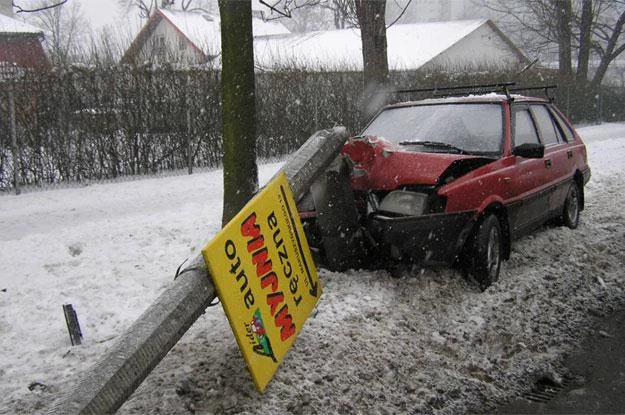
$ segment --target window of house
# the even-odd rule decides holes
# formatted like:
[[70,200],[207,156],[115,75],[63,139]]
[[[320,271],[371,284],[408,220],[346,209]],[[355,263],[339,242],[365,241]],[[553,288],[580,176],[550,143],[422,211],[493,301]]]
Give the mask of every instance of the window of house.
[[155,36],[152,43],[153,47],[156,51],[160,51],[165,49],[165,36],[161,35],[157,36]]
[[152,53],[155,58],[159,60],[164,60],[165,55],[166,51],[165,42],[165,36],[163,35],[158,35],[153,38],[152,45],[153,46]]

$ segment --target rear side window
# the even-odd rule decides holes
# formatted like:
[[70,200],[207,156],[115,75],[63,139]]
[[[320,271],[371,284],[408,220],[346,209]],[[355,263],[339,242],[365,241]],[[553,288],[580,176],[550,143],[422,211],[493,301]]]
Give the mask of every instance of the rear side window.
[[574,141],[574,135],[569,125],[560,115],[557,111],[551,110],[553,111],[551,111],[554,116],[556,121],[560,128],[560,130],[564,135],[564,137],[565,141],[570,142]]
[[539,141],[535,126],[530,113],[528,109],[520,109],[515,112],[515,122],[514,145],[517,146],[527,143],[539,143]]
[[546,107],[542,105],[533,105],[532,109],[541,134],[542,141],[545,146],[556,144],[562,140],[560,132]]

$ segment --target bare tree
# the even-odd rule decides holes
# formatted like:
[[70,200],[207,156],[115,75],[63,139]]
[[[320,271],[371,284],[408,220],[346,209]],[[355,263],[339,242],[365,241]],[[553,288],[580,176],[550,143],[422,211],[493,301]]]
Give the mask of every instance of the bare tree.
[[130,27],[117,27],[105,26],[91,33],[89,40],[87,54],[87,59],[88,63],[96,65],[100,67],[112,67],[117,65],[135,36],[136,35]]
[[270,20],[276,18],[286,17],[289,18],[293,17],[293,11],[300,9],[306,9],[312,6],[317,6],[325,0],[258,0],[260,4],[266,6],[270,13],[264,15],[266,19]]
[[12,3],[15,8],[17,13],[32,13],[46,10],[54,8],[65,4],[69,0],[58,0],[47,4],[33,7],[32,4],[27,7],[29,8],[24,8],[19,1],[13,1]]
[[[334,19],[335,29],[341,29],[351,27],[359,27],[359,20],[354,0],[324,0],[319,4],[326,9],[332,12]],[[398,22],[405,14],[413,0],[395,0],[386,3],[384,16],[387,28]]]
[[34,21],[37,26],[42,28],[46,34],[46,44],[51,60],[54,65],[66,65],[72,63],[81,58],[83,52],[80,40],[86,33],[88,28],[85,23],[85,19],[79,3],[74,2],[65,4],[52,0],[41,1],[37,11],[30,11],[29,20]]
[[625,50],[625,1],[621,0],[617,0],[611,1],[605,0],[599,10],[593,32],[592,50],[599,57],[600,61],[591,82],[595,86],[600,85],[611,63],[619,57]]
[[154,13],[156,9],[177,9],[185,11],[195,11],[199,10],[204,11],[209,11],[213,9],[212,5],[216,3],[216,0],[182,0],[178,3],[174,0],[117,0],[118,4],[123,7],[128,11],[133,9],[137,11],[141,19],[147,19]]
[[332,17],[331,9],[327,7],[327,4],[335,0],[259,0],[259,3],[265,6],[265,10],[262,11],[262,16],[266,20],[282,19],[282,23],[293,32],[307,32],[319,30],[328,30],[336,27],[331,23]]
[[355,26],[358,24],[358,20],[356,16],[355,5],[354,0],[328,0],[322,3],[324,4],[321,6],[331,11],[333,15],[334,23],[336,29],[342,29]]
[[132,9],[137,9],[139,17],[142,19],[148,19],[156,8],[159,0],[118,0],[118,4],[124,8],[128,11]]
[[264,13],[264,17],[268,20],[286,17],[296,20],[306,20],[297,24],[315,30],[325,29],[328,23],[321,21],[307,21],[308,19],[327,18],[326,13],[330,15],[334,23],[333,26],[336,29],[342,29],[350,27],[354,27],[358,25],[354,2],[354,0],[259,0],[259,2],[268,8],[268,13]]
[[139,17],[142,19],[148,19],[154,12],[159,6],[160,1],[160,8],[166,8],[170,7],[174,5],[174,0],[118,0],[119,4],[124,7],[128,10],[133,8],[138,10]]
[[335,28],[331,12],[320,5],[319,6],[313,7],[303,8],[294,13],[291,19],[283,19],[282,24],[292,32],[299,32],[299,33],[323,30],[331,30]]
[[514,36],[517,42],[529,53],[551,59],[551,55],[557,55],[558,44],[557,39],[558,24],[556,24],[555,11],[551,6],[554,0],[529,0],[522,2],[518,2],[510,0],[484,0],[484,5],[496,15],[502,27],[507,28],[507,32]]
[[[567,79],[574,71],[578,81],[589,81],[594,87],[601,84],[611,63],[621,55],[625,49],[625,0],[527,0],[523,2],[512,0],[484,0],[487,7],[496,12],[512,27],[517,27],[508,32],[521,33],[521,40],[530,51],[539,55],[548,54],[553,51],[557,51],[560,75]],[[590,80],[590,67],[593,62],[598,62]],[[572,62],[575,57],[577,65],[573,72]]]

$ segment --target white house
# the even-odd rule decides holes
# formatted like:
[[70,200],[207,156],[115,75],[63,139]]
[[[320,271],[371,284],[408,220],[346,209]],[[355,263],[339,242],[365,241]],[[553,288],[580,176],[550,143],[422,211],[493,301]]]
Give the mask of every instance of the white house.
[[[430,70],[465,71],[491,69],[520,69],[529,63],[528,59],[491,20],[466,20],[458,21],[405,24],[392,25],[387,31],[389,69],[399,71],[425,69]],[[359,29],[351,29],[297,33],[291,33],[277,21],[266,21],[257,13],[253,19],[255,58],[256,67],[260,70],[274,70],[286,67],[314,71],[360,71],[362,67],[361,39]],[[167,10],[158,10],[147,22],[122,59],[122,63],[160,62],[220,65],[220,40],[219,17],[213,14]]]
[[[211,64],[220,65],[221,40],[219,15],[205,12],[193,12],[165,9],[157,9],[140,31],[122,58],[122,63],[141,63],[146,62],[196,64]],[[259,13],[255,12],[253,18],[253,30],[254,36],[285,34],[290,32],[281,23],[264,21]]]
[[[396,24],[387,29],[387,50],[389,69],[394,71],[425,70],[469,71],[490,68],[505,69],[516,68],[520,69],[529,63],[529,59],[489,20],[466,20],[458,21],[405,24]],[[268,36],[255,38],[255,58],[258,68],[271,70],[283,66],[294,66],[311,70],[328,70],[332,71],[347,70],[362,71],[362,50],[359,28],[338,30]]]

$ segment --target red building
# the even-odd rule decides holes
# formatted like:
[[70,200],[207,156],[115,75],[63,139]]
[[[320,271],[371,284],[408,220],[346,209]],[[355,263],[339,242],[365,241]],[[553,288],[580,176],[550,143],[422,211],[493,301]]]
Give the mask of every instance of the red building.
[[38,70],[45,70],[49,69],[51,65],[49,60],[43,49],[42,43],[44,39],[44,35],[43,31],[33,26],[7,16],[0,14],[0,62],[4,65],[8,65]]

